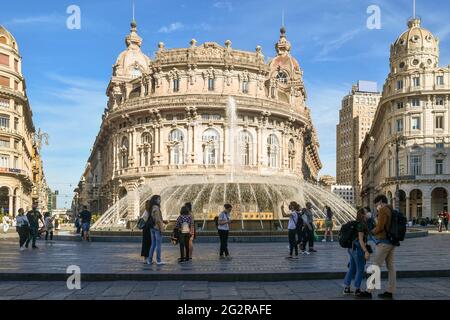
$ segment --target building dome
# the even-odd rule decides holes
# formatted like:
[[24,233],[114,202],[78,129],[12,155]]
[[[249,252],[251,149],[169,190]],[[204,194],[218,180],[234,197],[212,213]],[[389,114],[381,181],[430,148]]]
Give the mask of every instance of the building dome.
[[18,48],[17,43],[14,37],[4,26],[0,25],[0,46],[1,44],[6,45],[12,47],[13,49],[18,51]]
[[296,74],[300,74],[300,67],[298,62],[295,58],[291,56],[290,52],[291,50],[291,46],[290,42],[286,39],[286,30],[283,26],[280,30],[280,37],[279,41],[275,44],[275,48],[277,52],[277,56],[269,62],[270,70],[284,70],[288,72],[291,79],[294,79]]
[[137,33],[137,25],[135,21],[131,21],[131,28],[130,33],[125,39],[127,49],[121,53],[118,57],[114,66],[113,74],[114,76],[135,77],[139,77],[143,73],[148,71],[148,66],[150,62],[150,58],[141,52],[142,39]]
[[398,70],[415,68],[434,67],[438,66],[439,52],[439,39],[433,35],[430,31],[421,27],[421,19],[415,18],[408,21],[408,30],[401,34],[391,47],[391,67]]

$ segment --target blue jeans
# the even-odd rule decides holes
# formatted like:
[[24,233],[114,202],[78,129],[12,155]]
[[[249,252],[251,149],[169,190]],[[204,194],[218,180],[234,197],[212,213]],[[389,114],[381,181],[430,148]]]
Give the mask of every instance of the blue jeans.
[[354,285],[356,289],[360,289],[362,281],[364,274],[365,266],[366,262],[364,252],[361,248],[359,244],[355,244],[354,249],[348,248],[348,252],[350,259],[350,265],[344,280],[344,285],[349,287],[353,278],[354,278]]
[[157,262],[161,262],[161,252],[162,236],[161,231],[157,229],[153,228],[151,228],[151,238],[152,242],[151,244],[150,251],[148,259],[151,261],[153,260],[153,256],[156,247]]

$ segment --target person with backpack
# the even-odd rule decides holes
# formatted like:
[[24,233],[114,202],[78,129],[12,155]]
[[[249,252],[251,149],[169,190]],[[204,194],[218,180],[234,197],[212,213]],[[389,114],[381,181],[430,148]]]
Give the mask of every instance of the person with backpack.
[[188,208],[189,212],[190,217],[191,215],[192,222],[192,226],[191,235],[189,243],[189,257],[192,261],[193,253],[193,242],[196,238],[196,234],[195,221],[194,216],[192,210],[192,204],[191,202],[187,202],[184,206]]
[[[312,208],[312,204],[309,202],[306,203],[306,208],[303,208],[301,214],[303,221],[302,243],[301,246],[302,254],[304,254],[308,255],[313,252],[317,252],[318,251],[314,249],[314,229]],[[309,246],[309,252],[306,251],[306,247],[307,243]]]
[[331,209],[327,204],[324,209],[325,219],[325,230],[324,237],[322,241],[322,242],[326,242],[327,241],[327,237],[329,234],[331,242],[333,242],[333,230],[332,232],[333,226],[333,216],[334,214]]
[[25,209],[21,208],[18,210],[18,214],[16,218],[16,231],[17,231],[19,235],[19,239],[20,251],[26,250],[25,249],[24,245],[28,239],[30,235],[30,225],[26,215],[24,214],[24,210]]
[[39,230],[39,220],[44,226],[44,222],[41,214],[37,209],[38,206],[37,203],[33,203],[32,208],[27,214],[27,218],[29,222],[30,228],[30,236],[27,240],[25,244],[25,246],[27,249],[30,241],[32,242],[32,246],[33,250],[38,248],[36,245],[36,240],[38,236]]
[[160,207],[161,203],[161,197],[158,195],[153,195],[150,200],[150,216],[152,220],[151,233],[151,244],[149,256],[147,260],[147,264],[153,264],[153,256],[156,249],[156,255],[157,265],[163,265],[166,263],[161,260],[162,232],[165,230],[165,226],[168,222],[163,219]]
[[189,207],[183,206],[180,211],[180,215],[177,219],[175,227],[178,231],[179,236],[180,254],[179,262],[188,262],[190,258],[189,259],[190,241],[192,232],[193,224],[192,216],[190,214]]
[[[298,213],[299,211],[299,206],[295,201],[290,202],[288,206],[290,213],[286,213],[283,204],[281,207],[281,212],[283,217],[289,217],[288,228],[289,251],[289,255],[286,259],[298,259],[298,249],[297,240],[298,228],[301,228],[299,222],[302,220]],[[295,250],[295,257],[293,257],[293,253]]]
[[224,204],[224,209],[219,215],[217,219],[217,227],[220,240],[220,252],[219,254],[221,259],[225,258],[230,259],[228,248],[228,237],[230,228],[230,224],[232,223],[231,217],[232,205],[230,204]]
[[350,222],[351,228],[350,230],[351,234],[347,237],[351,242],[347,251],[350,259],[349,264],[349,268],[344,279],[344,283],[345,287],[343,293],[345,296],[353,293],[351,290],[351,284],[353,278],[354,280],[355,291],[354,294],[356,298],[372,298],[372,294],[365,291],[361,291],[361,285],[364,274],[366,262],[370,257],[371,249],[367,242],[369,232],[368,227],[368,221],[371,217],[371,212],[365,208],[362,208],[357,211],[357,216],[355,221]]
[[83,210],[80,214],[81,226],[81,234],[82,240],[89,241],[90,241],[90,227],[92,218],[92,214],[88,209],[86,205],[83,205]]
[[141,256],[144,260],[144,264],[147,263],[152,242],[151,237],[151,226],[153,221],[150,218],[151,207],[151,203],[149,199],[145,203],[145,208],[144,212],[141,217],[141,218],[145,223],[142,228],[142,237]]
[[375,255],[373,260],[374,264],[381,268],[385,261],[388,271],[388,289],[383,293],[378,295],[379,298],[384,299],[392,299],[396,289],[396,274],[394,260],[395,247],[399,245],[399,241],[404,240],[404,232],[406,232],[406,218],[402,219],[402,215],[391,207],[388,203],[387,197],[383,195],[379,195],[373,200],[377,211],[377,223],[372,232],[375,237],[377,242]]

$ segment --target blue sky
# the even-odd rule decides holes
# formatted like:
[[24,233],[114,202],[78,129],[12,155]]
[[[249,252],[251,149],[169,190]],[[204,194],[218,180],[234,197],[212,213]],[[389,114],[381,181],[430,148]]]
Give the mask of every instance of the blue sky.
[[[215,41],[222,45],[229,38],[234,48],[253,51],[260,44],[266,57],[275,56],[274,45],[278,39],[282,13],[284,9],[288,40],[292,43],[292,53],[300,62],[308,95],[308,102],[319,137],[321,158],[324,167],[320,174],[335,174],[335,134],[341,98],[350,91],[352,83],[360,79],[377,81],[380,89],[388,72],[390,44],[406,29],[406,21],[412,14],[412,0],[281,0],[277,1],[257,0],[201,0],[189,1],[135,0],[138,32],[143,39],[143,51],[152,57],[159,41],[163,41],[167,48],[188,46],[190,39],[196,38],[198,42]],[[44,147],[43,154],[47,179],[52,189],[60,190],[59,207],[70,205],[73,190],[80,177],[101,122],[101,116],[106,104],[105,92],[117,55],[125,49],[124,38],[128,33],[131,16],[131,0],[78,0],[38,1],[17,0],[3,1],[0,13],[0,23],[7,27],[17,39],[23,60],[23,71],[27,84],[27,90],[33,111],[35,125],[50,134],[50,145]],[[417,0],[417,13],[422,19],[422,25],[441,39],[441,66],[450,64],[450,3],[445,0]],[[366,28],[367,7],[374,4],[381,8],[381,30],[370,30]],[[67,7],[74,4],[81,8],[81,30],[66,29]]]

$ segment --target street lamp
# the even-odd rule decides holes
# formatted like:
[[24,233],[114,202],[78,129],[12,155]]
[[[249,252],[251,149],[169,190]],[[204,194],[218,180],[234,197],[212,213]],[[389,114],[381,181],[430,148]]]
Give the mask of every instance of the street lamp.
[[400,146],[404,146],[406,143],[406,139],[402,134],[398,133],[396,134],[395,134],[391,142],[392,147],[393,146],[395,145],[396,159],[396,188],[395,195],[396,203],[395,205],[397,210],[400,212],[400,190],[399,185],[400,173],[400,169],[399,152]]

